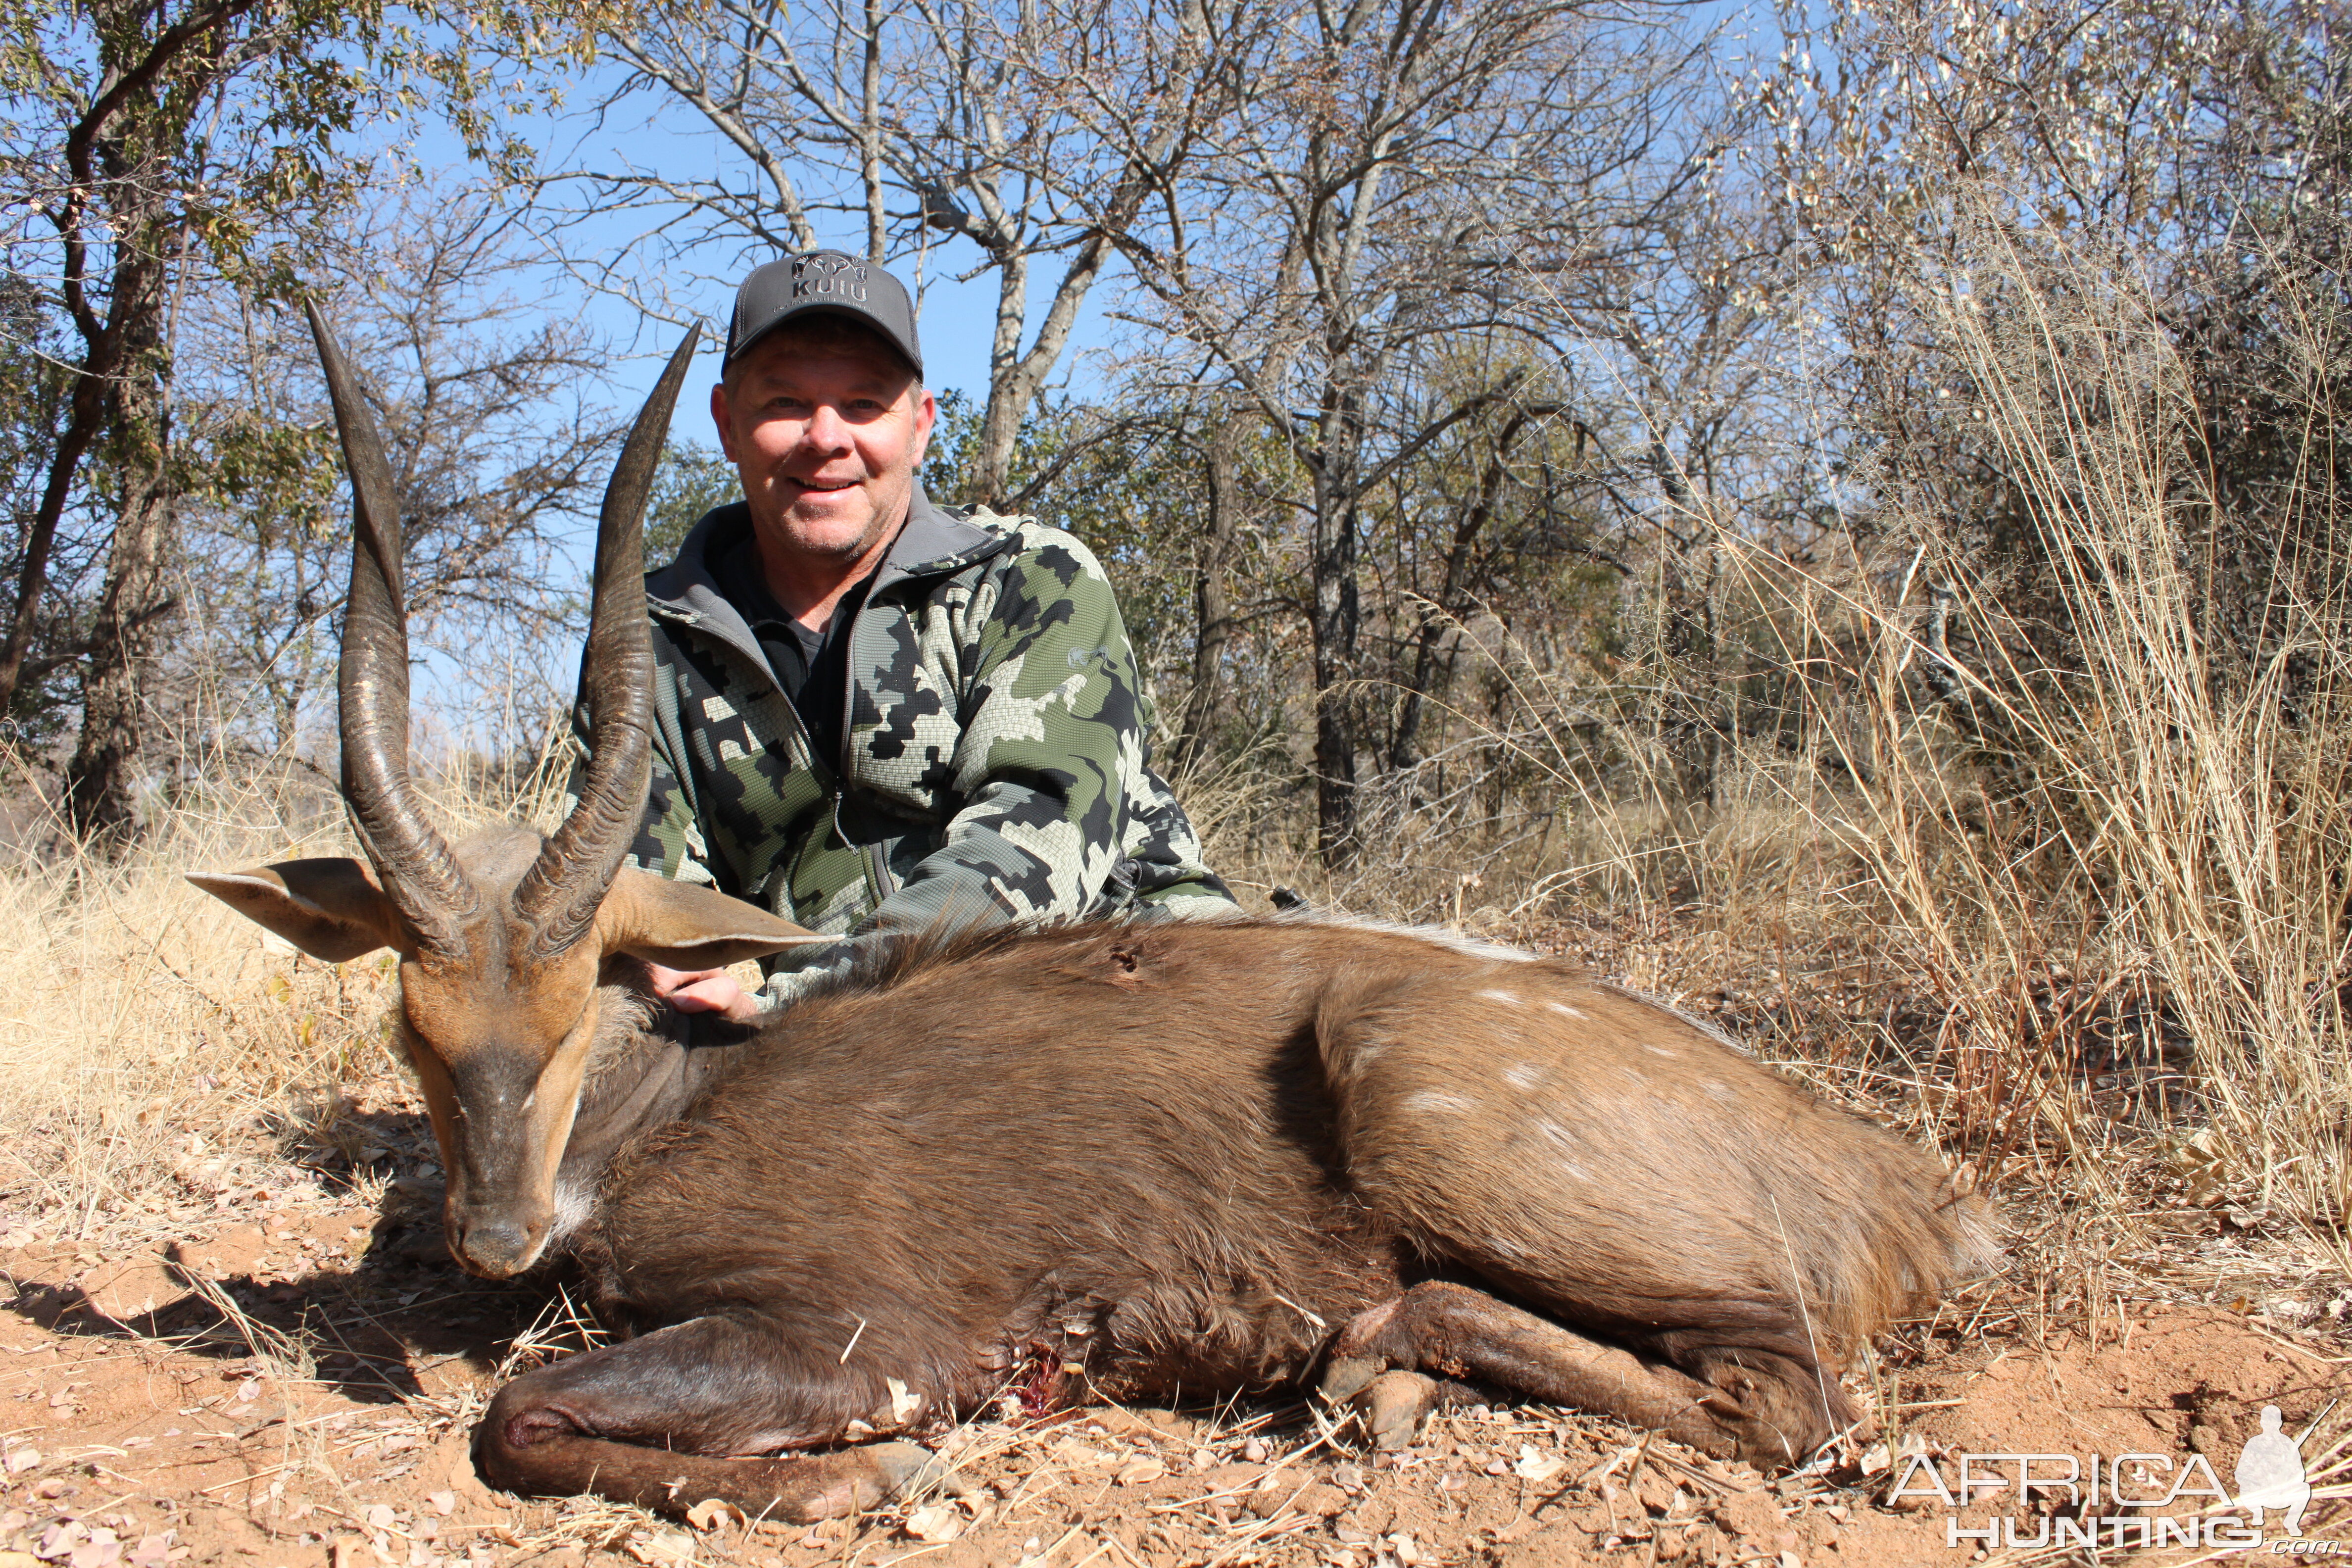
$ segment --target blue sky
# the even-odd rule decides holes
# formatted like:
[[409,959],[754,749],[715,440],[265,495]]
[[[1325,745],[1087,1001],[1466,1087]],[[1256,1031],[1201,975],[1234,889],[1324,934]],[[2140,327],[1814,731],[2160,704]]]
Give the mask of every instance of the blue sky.
[[[581,114],[519,121],[517,130],[540,152],[542,167],[609,167],[623,158],[667,172],[719,165],[728,153],[690,109],[661,106],[643,92],[629,101],[635,113],[593,126]],[[927,257],[919,279],[919,322],[929,382],[937,390],[958,389],[983,402],[998,289],[992,274],[958,280],[982,259],[976,245],[958,236]],[[587,320],[633,353],[616,367],[608,395],[615,405],[632,407],[648,392],[675,338],[668,323],[646,319],[620,296],[583,287],[551,265],[541,274],[552,299],[577,298]],[[675,298],[700,310],[707,334],[722,330],[731,299],[731,281],[762,258],[730,244],[705,246],[668,268]],[[1104,385],[1098,360],[1111,335],[1103,303],[1117,297],[1117,278],[1108,274],[1096,285],[1075,329],[1071,352],[1055,375],[1084,390]],[[652,220],[644,214],[607,217],[577,231],[577,238],[601,251],[617,276],[655,266],[657,245],[637,237]],[[470,177],[460,142],[443,127],[426,126],[411,142],[414,158],[441,179],[462,183]],[[859,214],[814,214],[821,243],[857,252],[864,245]],[[622,78],[609,61],[569,92],[572,103],[588,104]],[[1059,275],[1051,257],[1034,262],[1029,294],[1040,312]],[[682,403],[677,436],[711,445],[705,419]],[[717,378],[716,353],[703,353],[688,385]],[[911,260],[892,267],[912,287],[919,278]]]

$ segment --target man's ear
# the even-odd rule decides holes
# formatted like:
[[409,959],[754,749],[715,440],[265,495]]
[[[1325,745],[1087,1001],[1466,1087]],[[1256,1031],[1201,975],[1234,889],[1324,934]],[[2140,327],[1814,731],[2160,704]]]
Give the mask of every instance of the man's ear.
[[617,875],[598,916],[604,949],[671,968],[691,971],[719,968],[799,944],[835,942],[702,885],[675,882],[644,871],[624,868]]
[[402,922],[368,867],[350,857],[297,859],[236,873],[189,873],[187,879],[314,957],[329,962],[342,962],[387,946],[401,947]]

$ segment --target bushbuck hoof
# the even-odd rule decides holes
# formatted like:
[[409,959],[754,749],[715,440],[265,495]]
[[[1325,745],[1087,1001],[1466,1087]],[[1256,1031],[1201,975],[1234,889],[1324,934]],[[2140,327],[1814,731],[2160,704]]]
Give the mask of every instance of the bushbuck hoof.
[[1376,1357],[1335,1357],[1328,1364],[1319,1386],[1320,1393],[1327,1401],[1335,1404],[1343,1404],[1354,1398],[1387,1370],[1386,1361]]
[[1350,1401],[1395,1363],[1381,1352],[1381,1341],[1406,1299],[1400,1297],[1357,1313],[1331,1342],[1319,1390],[1325,1399],[1336,1405]]
[[1391,1370],[1375,1376],[1349,1399],[1377,1450],[1391,1451],[1410,1447],[1425,1421],[1441,1401],[1441,1384],[1421,1373]]

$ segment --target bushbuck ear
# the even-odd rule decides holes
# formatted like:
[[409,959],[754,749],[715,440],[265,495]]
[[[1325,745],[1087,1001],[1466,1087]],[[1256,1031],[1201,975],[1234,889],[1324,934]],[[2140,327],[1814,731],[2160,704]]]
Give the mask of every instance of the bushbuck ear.
[[598,915],[605,949],[667,967],[688,970],[718,968],[803,943],[835,941],[704,886],[672,881],[646,872],[625,868],[618,873]]
[[329,962],[342,962],[387,946],[399,946],[400,923],[394,909],[366,866],[350,857],[297,859],[236,873],[189,873],[187,879],[312,956]]

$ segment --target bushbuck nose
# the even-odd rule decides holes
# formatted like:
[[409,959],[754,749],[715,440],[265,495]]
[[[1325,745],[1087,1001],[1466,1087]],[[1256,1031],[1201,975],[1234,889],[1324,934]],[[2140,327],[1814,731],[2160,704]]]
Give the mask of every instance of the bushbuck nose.
[[461,1218],[457,1225],[455,1250],[457,1260],[469,1271],[485,1278],[506,1278],[520,1272],[534,1261],[547,1230],[545,1222],[529,1222],[506,1215]]

